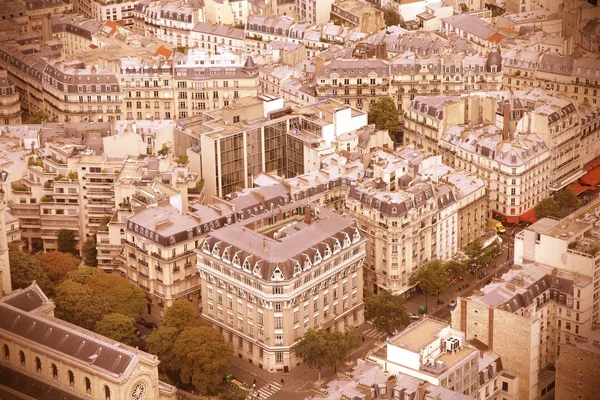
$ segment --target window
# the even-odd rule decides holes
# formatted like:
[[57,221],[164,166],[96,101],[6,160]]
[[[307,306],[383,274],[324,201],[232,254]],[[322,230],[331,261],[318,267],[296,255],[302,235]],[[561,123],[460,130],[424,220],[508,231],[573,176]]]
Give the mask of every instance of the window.
[[36,370],[37,372],[41,372],[42,371],[42,367],[40,358],[38,357],[36,357],[35,360],[36,366]]
[[54,379],[58,379],[58,372],[56,364],[52,364],[51,366],[52,372],[52,376]]
[[70,369],[68,372],[69,385],[73,387],[74,385],[74,375],[72,371]]
[[4,356],[5,360],[10,360],[10,350],[7,344],[5,344],[4,347]]
[[26,357],[24,352],[22,351],[19,352],[21,365],[24,366],[26,365]]
[[111,398],[111,393],[110,388],[106,385],[104,386],[105,398],[106,400],[110,400]]
[[89,378],[87,377],[86,376],[85,381],[86,392],[91,394],[91,382]]
[[507,392],[508,390],[508,382],[502,382],[502,391],[503,391]]
[[283,352],[277,352],[275,353],[276,357],[276,362],[279,363],[283,362]]

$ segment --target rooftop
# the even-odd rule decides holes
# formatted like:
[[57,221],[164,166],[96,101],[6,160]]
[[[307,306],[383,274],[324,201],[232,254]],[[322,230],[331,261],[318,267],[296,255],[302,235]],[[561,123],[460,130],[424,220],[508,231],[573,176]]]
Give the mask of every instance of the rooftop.
[[395,346],[403,348],[412,352],[419,352],[424,348],[439,338],[440,331],[449,326],[448,323],[436,319],[425,317],[408,326],[407,328],[388,340],[389,343]]

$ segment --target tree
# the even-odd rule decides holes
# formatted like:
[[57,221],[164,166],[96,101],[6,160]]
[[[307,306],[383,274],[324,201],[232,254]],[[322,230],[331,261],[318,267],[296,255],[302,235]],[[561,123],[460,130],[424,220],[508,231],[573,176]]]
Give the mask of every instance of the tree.
[[151,333],[147,339],[148,349],[149,352],[156,355],[160,360],[159,371],[168,376],[171,381],[178,383],[181,381],[179,375],[181,365],[178,360],[173,351],[174,344],[179,334],[179,332],[176,328],[163,325]]
[[177,338],[173,347],[173,353],[179,359],[181,367],[180,376],[183,383],[192,383],[198,391],[203,394],[213,393],[225,376],[230,367],[231,358],[233,354],[233,349],[230,343],[225,342],[223,336],[216,330],[210,327],[189,327],[183,330]]
[[135,333],[136,327],[134,318],[118,313],[111,313],[104,316],[101,320],[96,323],[95,330],[98,333],[105,336],[128,345],[133,345],[137,339]]
[[483,242],[481,238],[477,238],[463,249],[466,259],[466,265],[468,266],[468,270],[472,272],[476,271],[478,268],[483,267],[491,263],[494,259],[493,248],[487,247],[489,248],[483,248]]
[[91,278],[97,275],[105,275],[104,271],[94,268],[85,266],[78,269],[70,272],[67,274],[66,279],[85,285],[88,283]]
[[550,197],[549,197],[540,201],[534,208],[536,217],[537,219],[541,219],[547,217],[559,217],[560,213],[560,206],[557,201]]
[[96,235],[87,238],[82,248],[82,253],[84,264],[90,267],[97,267],[98,263],[97,255],[96,240]]
[[360,340],[353,330],[348,330],[344,332],[336,331],[330,333],[326,333],[327,341],[327,348],[328,352],[327,357],[329,364],[333,364],[335,372],[337,373],[337,364],[347,358],[353,350],[360,345]]
[[368,116],[368,124],[375,124],[376,128],[380,130],[388,130],[390,136],[397,131],[399,126],[398,119],[398,109],[394,102],[391,98],[387,97],[379,100],[370,105]]
[[365,315],[365,319],[371,322],[376,330],[381,333],[391,336],[402,326],[408,324],[409,320],[406,310],[403,297],[399,295],[394,295],[388,291],[384,291],[375,296],[364,299]]
[[188,327],[196,327],[205,324],[198,316],[191,303],[184,299],[179,299],[173,303],[171,307],[168,308],[162,325],[175,328],[179,333]]
[[50,252],[40,253],[35,256],[39,263],[45,271],[49,279],[53,285],[56,285],[63,281],[68,273],[79,268],[80,260],[71,254],[69,253],[63,253],[55,251],[56,252]]
[[86,285],[93,291],[95,295],[102,299],[109,305],[111,311],[115,313],[119,313],[136,319],[144,309],[147,303],[145,293],[138,287],[132,284],[126,279],[117,275],[111,275],[104,273],[101,273],[92,275]]
[[466,263],[462,260],[455,259],[451,259],[444,264],[444,266],[448,272],[449,276],[460,277],[465,277],[468,273],[468,267]]
[[439,300],[439,294],[447,289],[449,284],[449,276],[448,271],[439,260],[432,260],[417,270],[417,272],[410,277],[411,284],[417,284],[426,296],[426,311],[428,308],[427,299],[429,295],[437,295]]
[[45,121],[48,122],[50,119],[49,115],[46,112],[40,111],[37,112],[32,114],[30,114],[24,118],[23,123],[24,124],[40,124]]
[[75,235],[76,231],[72,230],[64,229],[60,229],[58,232],[58,251],[65,253],[70,253],[78,257],[79,252],[76,248],[76,242]]
[[384,19],[386,26],[394,26],[399,25],[403,22],[401,17],[396,7],[394,7],[391,3],[386,5],[386,6],[382,8]]
[[318,368],[318,380],[321,381],[321,373],[322,367],[329,364],[331,360],[331,354],[328,348],[328,340],[326,331],[322,330],[316,330],[313,327],[306,332],[301,340],[295,347],[295,354],[302,359],[303,362],[311,368]]
[[565,189],[555,194],[555,199],[561,209],[572,210],[576,209],[579,205],[579,198],[574,194],[573,190],[569,185]]
[[45,293],[50,294],[53,289],[49,279],[45,271],[34,256],[25,253],[18,247],[14,245],[9,245],[9,258],[11,277],[11,284],[13,289],[24,288],[29,287],[35,279],[36,282]]
[[54,300],[56,306],[55,315],[59,318],[84,328],[92,330],[95,328],[96,322],[101,320],[111,310],[109,304],[102,298],[96,295],[92,289],[85,285],[67,279],[56,287],[56,294]]

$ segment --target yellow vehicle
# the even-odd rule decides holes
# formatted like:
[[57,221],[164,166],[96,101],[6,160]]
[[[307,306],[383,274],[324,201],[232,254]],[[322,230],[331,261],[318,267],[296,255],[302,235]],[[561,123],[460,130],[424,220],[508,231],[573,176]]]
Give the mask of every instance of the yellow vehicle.
[[488,224],[488,226],[493,228],[499,233],[505,233],[506,231],[505,227],[503,226],[501,222],[494,219],[491,219]]

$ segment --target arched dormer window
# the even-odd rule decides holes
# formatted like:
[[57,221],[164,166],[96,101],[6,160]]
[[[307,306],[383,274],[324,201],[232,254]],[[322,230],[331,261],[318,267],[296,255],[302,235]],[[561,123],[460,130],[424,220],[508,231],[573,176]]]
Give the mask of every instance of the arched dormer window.
[[285,278],[279,267],[276,267],[272,274],[271,279],[273,281],[283,281]]
[[175,236],[171,236],[169,240],[170,240],[170,244],[172,245],[176,243],[176,241]]
[[247,258],[244,262],[242,267],[244,271],[250,272],[250,263],[248,259]]
[[206,253],[210,253],[210,246],[208,242],[209,241],[204,241],[204,243],[202,247],[202,250]]
[[214,246],[212,251],[212,255],[216,257],[219,257],[219,249],[216,243],[215,246]]
[[346,234],[344,239],[343,248],[348,248],[350,246],[351,242],[350,238],[348,234]]
[[331,250],[329,246],[330,245],[327,245],[324,252],[324,257],[325,259],[329,258],[332,254]]
[[358,229],[355,229],[355,231],[353,237],[353,241],[354,243],[360,240],[361,238],[361,236]]
[[234,266],[241,267],[241,265],[240,260],[238,255],[236,254],[233,259],[232,263]]
[[340,241],[336,239],[336,243],[335,241],[333,252],[336,253],[340,251],[341,251],[341,246],[339,242]]
[[301,275],[302,271],[302,269],[299,263],[296,260],[296,263],[294,267],[294,270],[293,277],[297,277],[297,276]]
[[253,272],[252,272],[254,276],[256,276],[260,278],[262,278],[262,274],[261,269],[258,263],[259,262],[257,262],[254,267]]
[[319,251],[316,251],[314,258],[314,263],[315,265],[320,262],[322,261],[321,255]]
[[229,253],[227,249],[226,248],[223,252],[222,256],[222,260],[225,262],[229,263],[230,261]]
[[307,256],[304,263],[304,270],[308,270],[309,269],[312,267],[312,263],[309,258],[308,256]]

